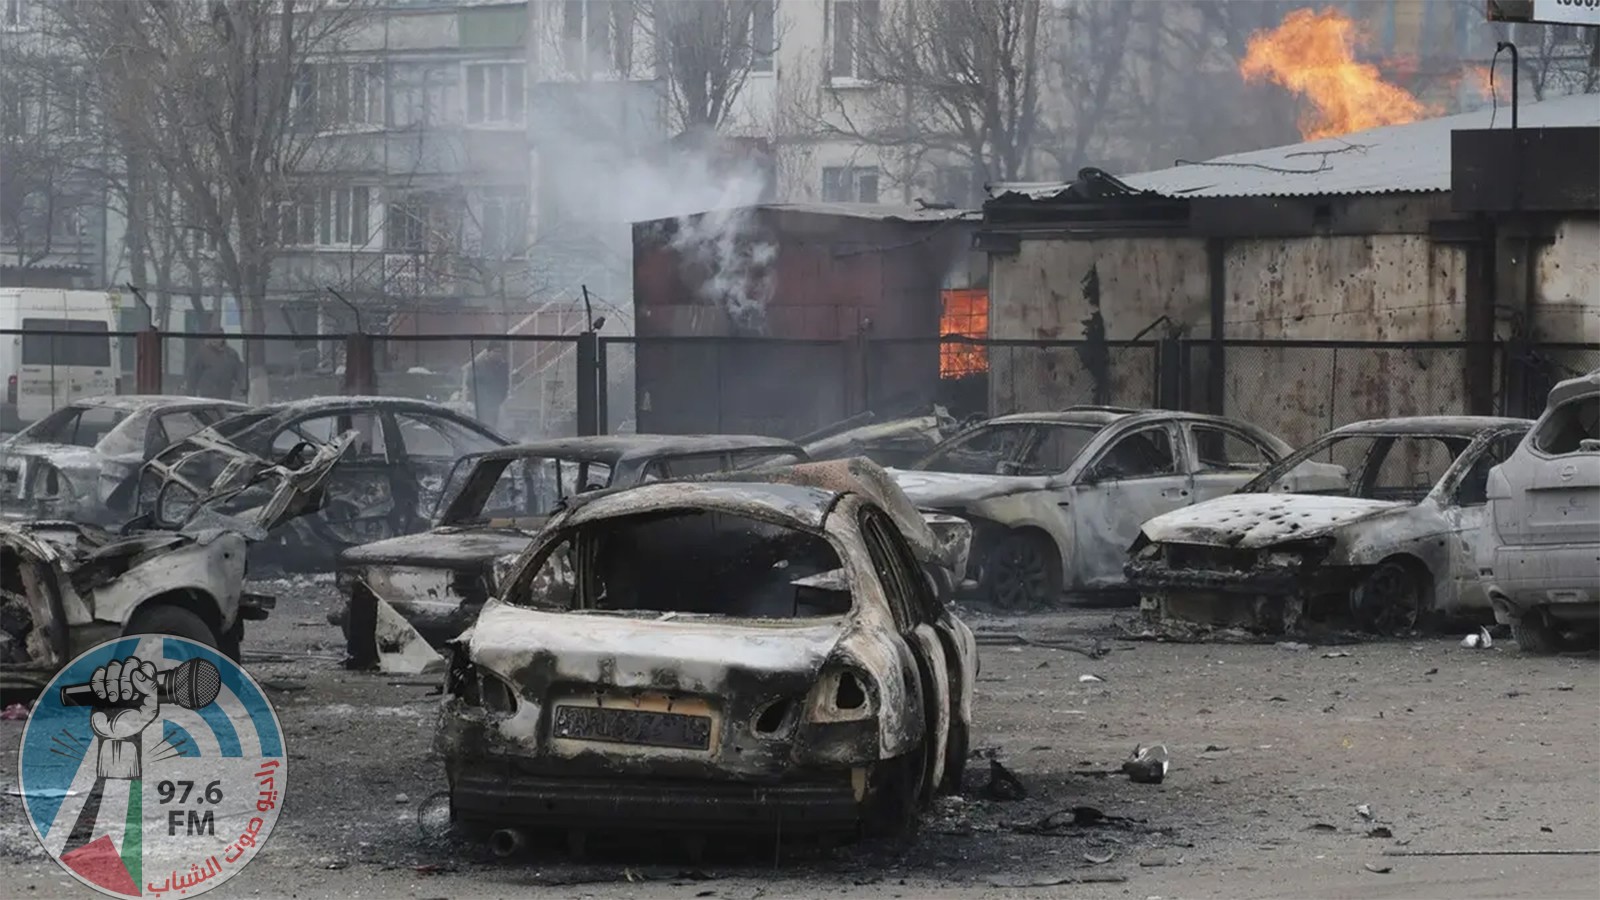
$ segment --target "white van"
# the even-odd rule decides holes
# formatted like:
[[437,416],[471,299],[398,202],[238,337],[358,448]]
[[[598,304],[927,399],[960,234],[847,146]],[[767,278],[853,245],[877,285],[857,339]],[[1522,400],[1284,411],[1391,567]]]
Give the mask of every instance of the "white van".
[[110,292],[40,288],[0,288],[0,379],[4,379],[5,392],[0,401],[0,431],[13,432],[53,411],[82,397],[115,393],[120,367],[118,342],[109,335],[116,328],[118,301]]

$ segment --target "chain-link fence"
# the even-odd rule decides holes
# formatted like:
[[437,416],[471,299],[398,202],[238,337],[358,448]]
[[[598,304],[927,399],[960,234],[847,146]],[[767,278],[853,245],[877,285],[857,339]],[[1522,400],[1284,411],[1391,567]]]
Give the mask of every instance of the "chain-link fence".
[[[267,395],[274,402],[357,391],[435,401],[483,419],[517,440],[569,435],[580,431],[578,396],[587,388],[596,392],[597,424],[603,432],[754,433],[795,437],[869,410],[880,420],[943,406],[959,417],[1104,404],[1132,407],[1175,406],[1253,421],[1298,445],[1342,424],[1361,419],[1468,412],[1475,381],[1487,411],[1538,411],[1554,382],[1600,368],[1600,347],[1587,344],[1509,344],[1225,341],[1219,398],[1209,396],[1216,385],[1210,342],[979,341],[965,338],[812,340],[718,337],[601,337],[592,370],[580,363],[579,335],[387,334],[371,338],[371,373],[359,361],[355,378],[345,371],[352,340],[344,334],[260,335],[83,331],[0,330],[0,377],[6,380],[0,432],[8,433],[75,399],[106,393],[134,393],[154,382],[164,394],[247,397],[245,360],[255,356],[264,363]],[[1475,357],[1494,367],[1487,375],[1466,371]],[[159,359],[145,359],[141,383],[141,348],[159,347]]]

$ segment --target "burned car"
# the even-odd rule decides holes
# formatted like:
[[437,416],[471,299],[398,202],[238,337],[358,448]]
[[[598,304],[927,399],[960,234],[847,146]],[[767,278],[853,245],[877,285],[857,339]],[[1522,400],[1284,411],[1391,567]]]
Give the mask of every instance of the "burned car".
[[501,849],[519,846],[523,827],[738,830],[906,832],[935,791],[958,783],[966,760],[977,655],[973,633],[953,615],[924,569],[938,541],[880,469],[864,459],[657,483],[575,499],[540,532],[500,597],[487,603],[474,627],[453,642],[437,746],[445,761],[453,817],[464,826],[498,830],[491,840]]
[[131,489],[140,466],[161,449],[248,407],[241,403],[194,397],[147,395],[107,395],[81,399],[58,408],[0,444],[0,517],[11,519],[69,519],[79,523],[118,524],[130,515]]
[[865,457],[883,466],[909,466],[921,459],[938,444],[961,431],[967,425],[953,417],[945,407],[936,405],[927,414],[881,419],[869,410],[795,440],[804,447],[809,458],[819,460]]
[[263,406],[229,418],[158,455],[156,459],[175,459],[193,451],[197,446],[220,440],[260,458],[281,458],[301,445],[326,443],[338,435],[354,431],[356,440],[327,482],[324,508],[293,520],[252,548],[252,563],[296,571],[331,570],[343,548],[428,529],[451,466],[462,456],[510,443],[483,424],[436,403],[405,398],[340,396],[315,398]]
[[388,670],[415,669],[438,659],[427,647],[438,649],[472,623],[483,603],[495,592],[501,571],[520,555],[549,516],[569,498],[583,492],[746,467],[804,460],[804,452],[795,444],[775,438],[740,435],[609,435],[563,438],[510,446],[461,458],[445,481],[443,510],[430,531],[357,546],[341,553],[337,579],[348,607],[329,616],[332,622],[345,628],[351,667],[363,668],[380,662]]
[[1140,590],[1147,617],[1273,632],[1297,631],[1314,623],[1349,623],[1373,631],[1405,631],[1430,613],[1485,616],[1490,606],[1476,567],[1477,536],[1484,524],[1488,472],[1512,451],[1532,423],[1524,419],[1437,416],[1365,421],[1338,428],[1279,462],[1234,494],[1153,518],[1144,524],[1126,563],[1127,578]]
[[1284,441],[1253,425],[1225,418],[1172,411],[1077,406],[1061,412],[1022,413],[994,418],[945,442],[909,470],[891,470],[896,481],[919,507],[954,514],[971,522],[974,532],[969,575],[977,581],[979,597],[1000,608],[1036,607],[1056,600],[1064,589],[1080,592],[1123,589],[1125,552],[1145,519],[1235,490],[1292,450]]
[[63,665],[92,646],[122,634],[172,634],[202,642],[238,658],[245,620],[266,619],[274,599],[245,592],[246,547],[285,520],[316,507],[323,483],[354,436],[344,436],[330,444],[302,448],[290,464],[276,465],[223,444],[205,446],[169,465],[154,461],[140,472],[141,492],[151,503],[118,533],[91,524],[57,521],[0,524],[0,682],[7,690],[39,688]]
[[1520,649],[1528,653],[1550,653],[1560,649],[1567,640],[1581,638],[1591,645],[1600,629],[1600,369],[1583,376],[1562,381],[1551,390],[1545,412],[1507,460],[1490,471],[1488,482],[1488,512],[1480,543],[1478,564],[1497,622],[1509,625]]

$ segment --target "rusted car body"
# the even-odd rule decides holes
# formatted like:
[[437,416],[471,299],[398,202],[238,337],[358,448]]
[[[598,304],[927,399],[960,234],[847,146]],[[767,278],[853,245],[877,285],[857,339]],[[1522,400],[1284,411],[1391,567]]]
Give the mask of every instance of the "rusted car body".
[[486,600],[495,593],[502,572],[525,550],[535,533],[565,500],[580,493],[774,462],[798,462],[805,453],[794,443],[775,438],[740,435],[610,435],[563,438],[516,445],[464,457],[456,463],[443,489],[444,507],[430,531],[352,547],[340,554],[337,579],[348,605],[329,619],[345,629],[352,668],[381,664],[390,670],[413,669],[437,659],[426,647],[438,648],[469,626]]
[[291,520],[252,549],[252,563],[269,564],[290,571],[331,571],[340,551],[356,545],[428,529],[451,466],[463,455],[506,445],[510,442],[482,424],[437,403],[406,398],[340,396],[312,398],[259,407],[232,417],[160,453],[156,459],[176,458],[193,450],[195,440],[222,440],[264,460],[281,457],[303,443],[322,443],[350,431],[357,435],[354,443],[324,487],[327,503],[318,512]]
[[204,398],[150,395],[110,395],[85,398],[59,408],[0,444],[0,519],[54,519],[105,525],[119,524],[132,514],[130,489],[141,465],[163,448],[248,407],[240,403]]
[[1142,607],[1149,618],[1290,633],[1322,622],[1379,631],[1406,630],[1431,613],[1485,617],[1490,606],[1476,567],[1477,536],[1484,523],[1488,471],[1514,448],[1532,423],[1523,419],[1439,416],[1365,421],[1338,428],[1284,459],[1234,494],[1153,518],[1144,524],[1126,563],[1127,578],[1142,592]]
[[655,484],[578,499],[554,518],[524,556],[502,596],[486,605],[474,627],[454,641],[437,747],[445,759],[453,815],[464,825],[513,830],[524,827],[803,830],[906,830],[934,792],[958,783],[967,754],[978,653],[972,632],[952,614],[922,563],[938,556],[931,530],[908,519],[917,513],[869,461],[853,459]]
[[72,658],[94,645],[122,634],[174,634],[212,645],[237,658],[245,620],[265,619],[274,599],[244,592],[247,546],[290,517],[315,509],[323,482],[354,436],[343,436],[329,444],[304,448],[291,465],[275,465],[224,444],[204,443],[178,460],[149,463],[139,476],[142,512],[118,533],[84,523],[44,521],[0,525],[0,684],[9,689],[36,689]]
[[1488,482],[1488,513],[1479,548],[1479,569],[1498,623],[1510,625],[1520,649],[1531,654],[1559,651],[1571,639],[1592,645],[1600,624],[1600,369],[1560,383],[1551,391],[1545,412],[1507,460],[1491,470]]
[[1001,608],[1035,607],[1056,601],[1064,589],[1080,593],[1125,588],[1123,565],[1127,548],[1145,519],[1233,491],[1292,450],[1284,441],[1253,425],[1225,418],[1162,410],[1135,410],[1106,407],[1079,407],[1059,412],[1020,413],[992,419],[945,442],[909,470],[890,470],[895,480],[919,508],[949,512],[969,521],[975,529],[968,574],[977,581],[978,596]]

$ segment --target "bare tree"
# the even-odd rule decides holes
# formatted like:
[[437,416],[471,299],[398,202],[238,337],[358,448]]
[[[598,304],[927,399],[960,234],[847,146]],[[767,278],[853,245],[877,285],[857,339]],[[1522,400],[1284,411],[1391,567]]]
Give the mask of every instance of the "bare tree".
[[[242,307],[248,333],[266,331],[265,305],[271,270],[287,228],[278,214],[298,215],[297,193],[320,167],[318,157],[328,146],[317,139],[322,121],[313,57],[337,52],[361,4],[315,4],[307,0],[146,0],[113,4],[69,4],[61,9],[62,33],[77,44],[82,58],[99,60],[122,77],[105,92],[105,114],[143,161],[162,173],[196,227],[215,243],[216,273]],[[267,389],[262,346],[254,339],[246,344],[252,401],[264,401]]]
[[885,4],[856,1],[835,16],[825,105],[818,120],[821,132],[903,155],[907,168],[918,171],[928,158],[959,161],[980,182],[1024,180],[1033,176],[1037,143],[1050,134],[1041,116],[1042,53],[1047,34],[1041,23],[1041,0],[944,0],[934,3],[899,0]]
[[698,0],[694,2],[650,0],[636,17],[656,72],[661,80],[674,132],[723,130],[737,112],[739,101],[752,72],[772,67],[778,42],[774,0]]

